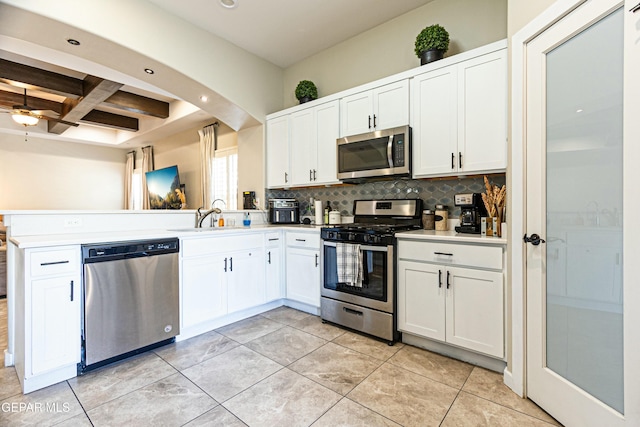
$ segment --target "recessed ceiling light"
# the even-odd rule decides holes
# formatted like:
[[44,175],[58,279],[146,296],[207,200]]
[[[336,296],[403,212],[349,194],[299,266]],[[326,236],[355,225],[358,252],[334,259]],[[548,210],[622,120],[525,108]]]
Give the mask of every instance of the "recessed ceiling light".
[[208,97],[206,95],[202,95],[201,94],[200,99],[202,102],[206,102],[208,101]]
[[153,70],[149,68],[146,68],[144,69],[145,73],[146,73],[150,75],[154,74],[154,70]]
[[239,0],[220,0],[220,3],[223,7],[231,9],[237,7],[237,1]]
[[74,46],[79,46],[81,44],[78,40],[70,38],[66,40],[68,43]]

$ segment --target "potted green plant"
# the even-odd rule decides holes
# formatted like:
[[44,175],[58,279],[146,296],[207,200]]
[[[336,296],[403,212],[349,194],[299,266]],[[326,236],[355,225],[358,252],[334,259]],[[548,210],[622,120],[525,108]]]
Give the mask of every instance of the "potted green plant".
[[421,60],[421,65],[441,59],[448,49],[449,45],[449,35],[445,28],[437,24],[425,27],[416,37],[415,46],[415,53]]
[[318,98],[318,94],[317,89],[315,85],[312,81],[306,80],[301,80],[298,84],[295,90],[295,95],[301,104]]

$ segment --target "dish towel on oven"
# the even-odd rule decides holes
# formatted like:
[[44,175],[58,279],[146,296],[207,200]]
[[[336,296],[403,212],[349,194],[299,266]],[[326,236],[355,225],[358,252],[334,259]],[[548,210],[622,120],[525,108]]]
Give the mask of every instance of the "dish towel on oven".
[[337,270],[338,282],[342,283],[346,283],[351,286],[358,287],[362,287],[362,253],[360,245],[347,243],[336,243],[336,252]]

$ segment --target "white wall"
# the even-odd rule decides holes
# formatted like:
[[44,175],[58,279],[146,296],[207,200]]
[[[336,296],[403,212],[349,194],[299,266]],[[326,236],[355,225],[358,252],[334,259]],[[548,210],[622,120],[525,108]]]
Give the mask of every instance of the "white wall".
[[261,125],[241,130],[238,133],[238,169],[239,179],[238,183],[239,189],[239,195],[238,208],[243,207],[242,191],[255,191],[259,206],[264,208],[266,202],[264,192],[265,185],[264,178],[264,162],[263,137],[264,127]]
[[507,37],[507,0],[435,0],[422,7],[401,16],[297,63],[285,70],[283,90],[284,108],[299,104],[294,95],[295,88],[299,81],[305,79],[314,81],[321,97],[420,66],[420,61],[414,52],[415,38],[424,27],[436,23],[445,27],[450,35],[450,46],[446,56],[454,55]]
[[124,170],[126,151],[119,149],[42,139],[30,136],[26,142],[24,135],[0,134],[0,210],[61,209],[122,209],[124,197]]

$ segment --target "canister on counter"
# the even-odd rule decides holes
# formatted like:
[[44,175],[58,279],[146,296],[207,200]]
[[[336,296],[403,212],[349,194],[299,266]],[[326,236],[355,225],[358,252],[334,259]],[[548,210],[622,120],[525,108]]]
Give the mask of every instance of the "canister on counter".
[[433,210],[424,210],[422,214],[422,217],[423,229],[428,230],[434,230],[435,228],[435,214]]
[[439,204],[435,206],[435,231],[448,231],[448,206]]

